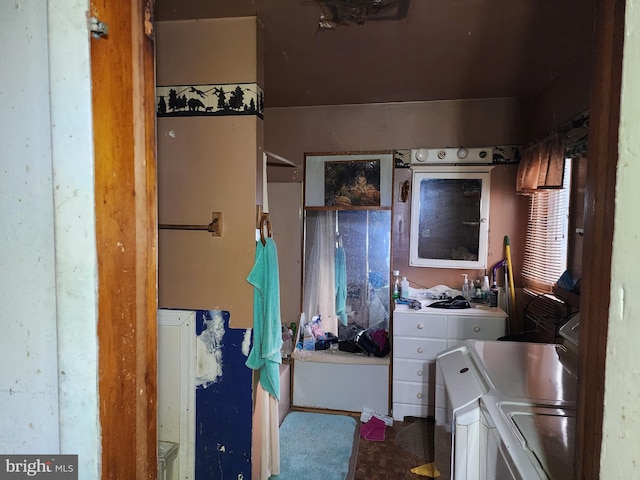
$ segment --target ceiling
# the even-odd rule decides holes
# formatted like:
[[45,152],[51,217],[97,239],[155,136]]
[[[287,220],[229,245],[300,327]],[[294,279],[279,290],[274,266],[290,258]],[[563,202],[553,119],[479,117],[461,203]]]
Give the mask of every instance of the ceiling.
[[410,0],[407,16],[400,20],[372,20],[359,24],[340,25],[331,30],[319,28],[321,9],[314,0],[156,0],[156,20],[169,20],[257,15],[264,27],[265,107],[279,107],[446,100],[459,99],[532,96],[573,66],[590,59],[593,45],[594,0]]

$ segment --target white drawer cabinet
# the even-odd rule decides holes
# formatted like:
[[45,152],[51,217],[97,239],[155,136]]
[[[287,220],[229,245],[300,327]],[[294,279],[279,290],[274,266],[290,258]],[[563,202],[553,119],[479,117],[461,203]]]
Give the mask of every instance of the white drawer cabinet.
[[[394,322],[394,334],[403,337],[443,338],[447,338],[447,315],[436,314],[432,315],[427,315],[412,310],[402,312],[402,321]],[[397,311],[397,308],[394,312],[394,318]]]
[[447,342],[446,338],[432,338],[408,337],[396,335],[394,338],[394,348],[402,352],[402,359],[428,360],[430,361],[435,359],[436,355],[447,348]]
[[436,383],[436,355],[462,340],[473,339],[494,340],[505,335],[506,313],[498,308],[480,307],[462,310],[446,310],[424,307],[420,310],[410,310],[404,306],[399,306],[393,312],[392,347],[392,412],[394,420],[403,421],[405,416],[438,416],[442,413],[435,410],[436,398],[444,395],[444,386]]

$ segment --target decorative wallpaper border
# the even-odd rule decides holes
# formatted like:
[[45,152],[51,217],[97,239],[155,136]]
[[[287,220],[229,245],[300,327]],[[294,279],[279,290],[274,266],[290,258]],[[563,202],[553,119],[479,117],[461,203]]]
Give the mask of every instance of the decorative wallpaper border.
[[264,103],[264,93],[261,87],[256,83],[241,83],[237,84],[197,85],[162,86],[156,86],[156,113],[158,117],[211,116],[244,115],[256,115],[263,119]]

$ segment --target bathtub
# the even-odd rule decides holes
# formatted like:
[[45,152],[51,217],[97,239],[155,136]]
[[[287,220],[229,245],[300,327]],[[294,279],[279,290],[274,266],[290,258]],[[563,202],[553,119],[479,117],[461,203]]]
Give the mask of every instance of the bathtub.
[[390,361],[389,357],[379,358],[362,354],[347,353],[336,349],[318,351],[296,350],[293,354],[293,394],[292,403],[294,407],[302,407],[359,412],[366,408],[389,415],[389,372]]
[[279,424],[282,424],[282,422],[289,411],[291,402],[290,375],[291,367],[289,362],[284,362],[279,366],[280,378],[280,398],[278,404]]

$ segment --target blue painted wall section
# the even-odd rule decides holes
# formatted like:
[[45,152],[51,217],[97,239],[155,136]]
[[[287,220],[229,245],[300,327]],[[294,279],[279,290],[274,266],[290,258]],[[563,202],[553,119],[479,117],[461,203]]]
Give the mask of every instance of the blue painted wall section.
[[[245,366],[246,356],[243,345],[247,336],[247,329],[229,329],[229,312],[197,310],[196,315],[196,333],[199,338],[208,340],[202,343],[210,349],[215,349],[218,366],[218,374],[213,381],[200,382],[196,389],[196,431],[195,476],[196,480],[251,479],[252,385],[252,371]],[[224,331],[212,336],[212,329],[221,329],[220,320],[223,319]],[[216,339],[213,343],[211,337]]]

